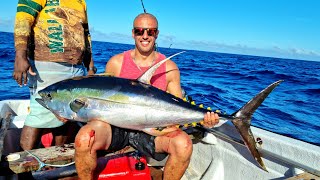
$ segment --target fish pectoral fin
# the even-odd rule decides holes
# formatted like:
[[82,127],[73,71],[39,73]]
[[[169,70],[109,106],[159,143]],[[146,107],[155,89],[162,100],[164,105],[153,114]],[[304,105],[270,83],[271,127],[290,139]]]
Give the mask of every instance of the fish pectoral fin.
[[78,98],[76,99],[75,99],[69,104],[72,111],[76,113],[82,108],[86,106],[86,99],[84,98]]
[[86,108],[91,105],[90,104],[94,103],[103,104],[112,102],[113,103],[124,103],[121,101],[117,100],[117,98],[119,99],[124,98],[120,96],[118,97],[114,97],[114,101],[113,99],[103,99],[92,97],[83,97],[77,98],[70,102],[69,104],[70,108],[73,112],[78,113],[80,109],[85,108]]

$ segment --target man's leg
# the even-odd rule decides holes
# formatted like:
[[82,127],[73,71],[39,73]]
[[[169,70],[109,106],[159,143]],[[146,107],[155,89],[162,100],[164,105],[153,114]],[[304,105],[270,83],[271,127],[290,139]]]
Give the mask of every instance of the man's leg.
[[110,145],[112,137],[112,133],[111,126],[105,122],[99,121],[91,121],[81,128],[76,137],[75,142],[75,164],[79,179],[88,180],[97,179],[95,172],[97,165],[97,150],[107,150]]
[[156,137],[155,140],[156,152],[166,152],[170,155],[169,156],[164,168],[164,179],[177,180],[181,179],[190,162],[190,160],[192,152],[192,142],[188,135],[184,132],[180,130],[176,131],[172,132],[165,135]]
[[70,121],[61,126],[56,128],[53,128],[52,131],[54,138],[54,142],[55,146],[60,146],[67,143],[71,143],[74,142],[75,138],[76,135],[80,128],[80,126],[75,123],[77,122],[70,122]]
[[54,145],[56,146],[60,146],[66,143],[67,143],[68,135],[67,137],[68,127],[69,126],[67,122],[66,124],[65,124],[61,126],[56,128],[52,128],[52,132],[54,139]]
[[43,130],[39,128],[35,128],[28,126],[24,125],[24,126],[21,133],[20,141],[20,145],[23,150],[30,150],[34,148],[39,142],[40,134],[42,131]]

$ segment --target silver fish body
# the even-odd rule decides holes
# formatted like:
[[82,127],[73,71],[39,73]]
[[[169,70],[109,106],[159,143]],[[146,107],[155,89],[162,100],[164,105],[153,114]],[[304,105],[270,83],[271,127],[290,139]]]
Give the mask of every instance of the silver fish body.
[[148,128],[166,127],[171,125],[182,124],[186,124],[194,122],[198,122],[203,119],[204,115],[208,110],[203,109],[184,101],[183,100],[150,85],[133,80],[107,76],[88,76],[90,77],[75,78],[59,82],[44,89],[39,92],[42,97],[43,102],[42,104],[56,114],[64,118],[76,121],[86,122],[91,119],[95,119],[107,122],[111,124],[119,127],[138,130],[142,130]]

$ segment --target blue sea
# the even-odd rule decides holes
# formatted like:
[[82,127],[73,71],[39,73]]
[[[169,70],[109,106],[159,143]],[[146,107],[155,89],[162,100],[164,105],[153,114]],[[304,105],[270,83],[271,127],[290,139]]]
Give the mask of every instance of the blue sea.
[[[320,62],[299,60],[232,54],[209,52],[190,50],[186,50],[186,52],[173,58],[179,67],[181,72],[181,82],[183,87],[190,96],[195,100],[197,104],[203,103],[205,106],[209,106],[213,109],[220,109],[230,114],[242,107],[248,101],[259,92],[270,84],[278,80],[284,80],[269,96],[257,110],[252,120],[252,125],[258,127],[287,136],[302,140],[320,146]],[[0,100],[11,99],[29,99],[29,92],[27,86],[20,88],[12,78],[14,59],[14,42],[12,33],[8,33],[0,32],[0,68],[2,71],[0,81]],[[104,72],[105,64],[111,56],[129,49],[133,48],[133,45],[120,44],[114,43],[93,41],[93,57],[99,73]],[[158,48],[160,52],[168,56],[183,50],[179,49]]]

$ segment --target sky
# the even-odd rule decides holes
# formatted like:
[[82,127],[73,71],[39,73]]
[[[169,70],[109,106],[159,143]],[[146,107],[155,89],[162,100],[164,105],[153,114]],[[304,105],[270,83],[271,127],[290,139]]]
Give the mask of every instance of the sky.
[[[320,61],[320,0],[143,0],[144,6],[147,12],[154,14],[158,19],[160,32],[157,42],[159,47],[165,47],[227,53],[241,54],[305,60]],[[92,39],[98,41],[112,42],[130,44],[135,44],[131,36],[132,22],[136,15],[143,12],[143,8],[140,0],[87,0],[87,6],[89,23]],[[14,19],[18,0],[4,0],[1,2],[0,21],[0,31],[13,32]]]

